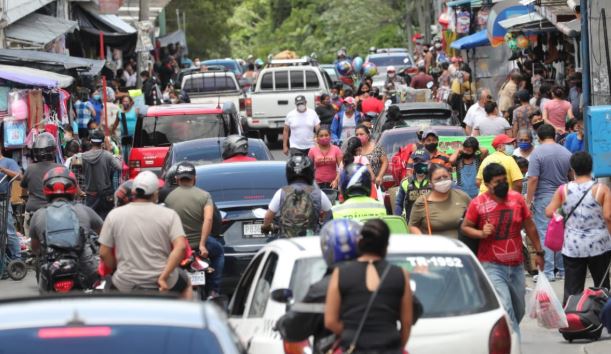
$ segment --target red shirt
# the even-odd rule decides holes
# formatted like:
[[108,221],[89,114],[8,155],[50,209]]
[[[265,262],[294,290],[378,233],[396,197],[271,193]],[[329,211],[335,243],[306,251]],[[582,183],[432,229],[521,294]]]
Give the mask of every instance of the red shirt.
[[377,99],[373,97],[368,97],[370,98],[367,98],[362,101],[361,110],[364,114],[371,112],[380,113],[383,111],[384,107],[384,103],[380,100]]
[[521,234],[520,233],[525,220],[531,218],[531,213],[527,206],[523,197],[520,193],[510,190],[506,200],[501,203],[497,203],[488,192],[481,194],[471,201],[466,213],[466,219],[477,225],[478,229],[482,230],[487,219],[495,227],[495,231],[492,235],[485,239],[480,240],[478,253],[477,255],[480,262],[487,262],[496,263],[509,266],[515,266],[519,265],[523,262]]
[[256,158],[250,157],[245,155],[241,155],[237,154],[239,155],[234,155],[234,156],[227,159],[223,160],[223,163],[242,162],[248,162],[257,161]]

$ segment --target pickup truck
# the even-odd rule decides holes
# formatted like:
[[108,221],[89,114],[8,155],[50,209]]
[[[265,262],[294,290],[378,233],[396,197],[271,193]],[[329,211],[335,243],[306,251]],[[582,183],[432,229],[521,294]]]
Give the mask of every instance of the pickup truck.
[[240,100],[244,95],[233,72],[227,71],[210,71],[206,72],[198,72],[186,75],[182,78],[181,91],[189,97],[190,103],[205,104],[215,104],[222,106],[224,102],[232,102],[236,108],[240,106]]
[[283,130],[286,114],[295,108],[294,100],[299,95],[305,95],[308,107],[313,109],[323,93],[328,93],[332,85],[332,81],[328,73],[314,62],[304,59],[294,60],[273,60],[259,73],[256,84],[241,106],[245,110],[247,130],[250,136],[254,131],[259,136],[265,135],[269,144],[278,141],[278,134]]

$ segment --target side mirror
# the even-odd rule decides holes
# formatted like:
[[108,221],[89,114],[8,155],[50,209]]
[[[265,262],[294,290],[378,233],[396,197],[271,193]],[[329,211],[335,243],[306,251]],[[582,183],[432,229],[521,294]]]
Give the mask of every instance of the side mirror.
[[280,289],[276,289],[271,292],[271,299],[277,302],[282,303],[288,304],[293,298],[293,293],[291,289],[286,288],[282,288]]

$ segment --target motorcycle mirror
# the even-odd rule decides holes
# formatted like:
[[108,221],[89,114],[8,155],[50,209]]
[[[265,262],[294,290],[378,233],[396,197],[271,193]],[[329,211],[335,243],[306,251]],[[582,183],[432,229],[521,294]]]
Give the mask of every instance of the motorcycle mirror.
[[432,89],[434,84],[433,81],[431,81],[426,84],[426,85],[428,89]]
[[271,292],[271,299],[277,302],[282,303],[288,304],[293,298],[293,293],[291,289],[286,288],[282,288],[280,289],[276,289]]

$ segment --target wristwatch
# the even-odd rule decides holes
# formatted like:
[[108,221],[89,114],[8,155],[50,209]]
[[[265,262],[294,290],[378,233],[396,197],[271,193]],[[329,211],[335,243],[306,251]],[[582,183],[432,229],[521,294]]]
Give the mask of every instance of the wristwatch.
[[545,254],[545,252],[546,251],[542,250],[538,252],[536,252],[534,253],[538,256],[542,256],[542,258]]

